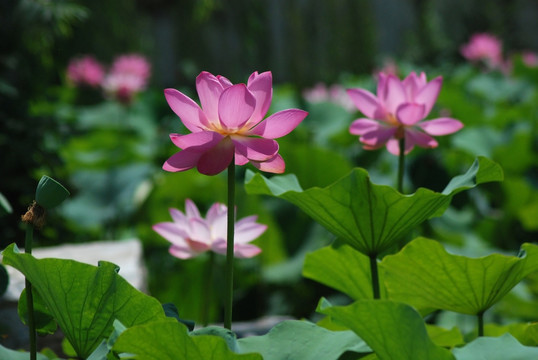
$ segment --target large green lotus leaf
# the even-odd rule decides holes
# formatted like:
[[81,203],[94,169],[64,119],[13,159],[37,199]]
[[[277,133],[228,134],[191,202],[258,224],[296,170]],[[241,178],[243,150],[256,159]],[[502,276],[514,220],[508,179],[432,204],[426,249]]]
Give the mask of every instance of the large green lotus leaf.
[[484,336],[500,336],[509,333],[521,343],[521,344],[529,346],[538,346],[538,323],[515,323],[507,325],[489,324],[484,326]]
[[96,267],[71,260],[55,259],[37,259],[28,254],[19,253],[17,247],[13,243],[3,253],[3,260],[5,264],[12,266],[22,272],[32,284],[34,290],[38,292],[43,303],[53,316],[79,357],[86,358],[112,331],[113,320],[117,319],[127,326],[131,326],[156,320],[165,317],[161,304],[155,299],[140,292],[133,287],[117,273],[118,267],[111,263],[102,262]]
[[521,344],[511,335],[507,333],[500,337],[480,337],[463,347],[452,350],[456,360],[523,360],[538,359],[538,348],[525,346]]
[[484,312],[504,296],[527,275],[538,270],[538,246],[526,243],[521,246],[520,257],[494,254],[480,258],[471,258],[463,256],[449,254],[439,242],[424,238],[417,238],[405,246],[398,254],[386,256],[381,264],[385,272],[385,285],[390,299],[407,303],[419,309],[431,308],[447,310],[474,315]]
[[121,355],[121,359],[157,360],[263,360],[259,354],[237,354],[232,352],[228,347],[225,340],[218,336],[201,335],[197,336],[189,336],[186,326],[173,319],[158,321],[132,327],[124,331],[118,338],[113,347],[114,351],[120,353],[126,353]]
[[465,344],[462,333],[457,327],[453,327],[452,329],[448,330],[441,327],[429,324],[426,324],[426,328],[428,335],[432,342],[438,346],[450,348],[461,345]]
[[256,352],[262,354],[264,360],[284,360],[288,359],[301,360],[321,359],[326,360],[336,360],[347,351],[351,351],[357,353],[367,353],[372,351],[356,334],[351,331],[331,331],[306,321],[291,320],[285,321],[275,326],[268,334],[261,336],[243,338],[238,340],[240,352]]
[[[373,298],[371,281],[370,260],[367,256],[359,252],[347,245],[342,245],[338,246],[333,244],[310,253],[306,255],[303,268],[303,276],[321,283],[348,295],[355,300]],[[381,285],[381,298],[385,298],[385,289]],[[379,272],[380,284],[383,284],[383,274]]]
[[380,360],[446,360],[454,359],[449,351],[435,345],[429,337],[423,320],[419,313],[409,305],[386,300],[360,300],[348,306],[333,307],[322,300],[318,311],[331,317],[352,330],[372,348]]
[[413,195],[403,195],[390,186],[372,184],[366,170],[359,168],[352,170],[350,174],[325,188],[313,187],[304,191],[293,175],[276,176],[268,179],[259,174],[255,174],[247,171],[245,187],[248,193],[272,195],[286,200],[298,206],[311,217],[351,246],[366,255],[376,255],[390,248],[399,238],[424,221],[432,217],[441,215],[449,204],[452,196],[459,192],[485,182],[502,180],[502,169],[495,163],[483,157],[478,157],[467,173],[454,178],[441,194],[424,188],[419,188]]
[[[29,352],[25,352],[17,351],[6,348],[1,345],[0,346],[0,359],[5,360],[29,360],[30,358],[30,354]],[[48,360],[48,357],[42,354],[37,353],[37,360]]]

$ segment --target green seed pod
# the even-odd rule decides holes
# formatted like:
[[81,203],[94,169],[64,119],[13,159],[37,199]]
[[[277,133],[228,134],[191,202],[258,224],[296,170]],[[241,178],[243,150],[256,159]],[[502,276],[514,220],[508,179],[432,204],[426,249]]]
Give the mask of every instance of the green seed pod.
[[45,175],[41,178],[39,182],[36,190],[36,194],[35,198],[37,203],[41,206],[46,209],[50,209],[62,203],[70,194],[70,193],[65,187],[55,180]]

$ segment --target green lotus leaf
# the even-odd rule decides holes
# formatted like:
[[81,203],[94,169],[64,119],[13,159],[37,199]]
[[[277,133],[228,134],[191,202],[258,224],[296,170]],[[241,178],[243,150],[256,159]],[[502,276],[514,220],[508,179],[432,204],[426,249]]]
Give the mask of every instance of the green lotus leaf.
[[0,216],[12,213],[12,208],[9,202],[1,192],[0,194]]
[[[5,346],[0,345],[0,359],[5,360],[29,360],[30,358],[30,353],[28,352],[23,352],[9,349],[4,347]],[[37,356],[37,360],[48,360],[50,359],[46,356],[42,354],[38,353]]]
[[419,313],[409,305],[386,300],[360,300],[348,306],[332,306],[322,299],[318,311],[331,317],[334,321],[338,322],[352,330],[372,348],[380,360],[389,360],[393,359],[404,360],[452,360],[453,356],[449,351],[434,344],[429,337],[423,320]]
[[113,329],[113,322],[116,318],[126,326],[131,326],[157,320],[166,317],[161,305],[157,300],[138,291],[119,275],[117,266],[107,262],[101,262],[98,267],[70,260],[48,258],[44,259],[36,259],[32,255],[19,252],[13,243],[3,253],[3,262],[21,271],[32,284],[34,292],[38,293],[41,300],[60,327],[79,357],[86,359],[100,343],[109,336]]
[[[370,264],[370,259],[365,255],[345,244],[339,245],[334,244],[322,248],[306,255],[303,268],[303,276],[333,288],[341,292],[346,294],[355,300],[373,298],[371,281]],[[385,289],[381,285],[381,298],[386,298]],[[379,271],[380,284],[383,284],[383,273]]]
[[50,209],[57,206],[63,202],[71,193],[62,185],[57,181],[47,176],[43,176],[40,180],[37,187],[35,197],[36,202],[40,205],[46,209]]
[[174,319],[166,319],[132,327],[122,332],[113,346],[113,350],[118,353],[122,353],[121,359],[159,360],[263,360],[259,354],[237,354],[232,352],[228,347],[225,340],[219,336],[201,335],[193,336],[189,336],[186,326]]
[[407,303],[418,309],[430,308],[448,310],[466,314],[475,315],[482,313],[498,301],[505,295],[527,275],[538,270],[538,246],[530,244],[523,244],[519,257],[494,254],[480,258],[471,258],[463,256],[449,254],[439,242],[424,238],[417,238],[405,246],[398,254],[386,256],[380,264],[385,273],[385,285],[390,299]]
[[413,195],[403,195],[390,186],[372,184],[366,170],[357,168],[336,182],[324,188],[314,187],[303,191],[294,175],[275,176],[269,179],[247,170],[245,188],[248,193],[270,195],[284,199],[294,204],[342,240],[365,255],[375,256],[390,248],[405,234],[429,218],[441,215],[448,206],[452,197],[459,192],[485,182],[503,180],[502,170],[499,165],[483,157],[478,157],[466,174],[453,178],[442,194],[420,187]]
[[263,360],[283,360],[287,359],[302,360],[320,359],[327,360],[336,360],[347,351],[357,353],[367,353],[372,351],[356,334],[351,331],[331,331],[306,321],[289,320],[291,321],[285,321],[275,326],[268,334],[261,336],[246,337],[238,340],[240,352],[257,352],[263,355]]
[[523,360],[538,359],[538,348],[525,346],[521,344],[511,335],[507,333],[500,337],[480,337],[463,347],[452,350],[456,360]]

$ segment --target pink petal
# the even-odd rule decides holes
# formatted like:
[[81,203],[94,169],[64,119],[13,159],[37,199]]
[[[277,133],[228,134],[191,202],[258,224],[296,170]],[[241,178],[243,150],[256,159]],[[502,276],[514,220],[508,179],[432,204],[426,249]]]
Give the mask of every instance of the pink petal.
[[211,244],[211,232],[205,220],[201,218],[196,218],[194,217],[189,219],[189,237],[186,241],[194,241],[191,247],[200,248],[204,246],[209,247]]
[[397,120],[402,124],[407,125],[413,125],[422,120],[424,117],[425,106],[420,104],[410,103],[406,103],[399,106],[396,113]]
[[202,155],[202,153],[194,151],[187,149],[174,154],[165,162],[162,168],[166,171],[172,172],[176,172],[188,170],[196,166],[199,160]]
[[377,90],[376,95],[377,93],[377,98],[380,99],[384,98],[386,86],[387,76],[385,73],[381,72],[379,73],[378,74],[378,81]]
[[383,119],[386,115],[386,111],[384,107],[375,96],[371,93],[365,90],[361,89],[348,89],[347,92],[349,96],[355,105],[366,117],[374,119]]
[[220,121],[227,129],[234,130],[241,128],[251,117],[256,106],[256,100],[244,84],[237,84],[239,85],[234,85],[224,90],[220,97],[219,102],[218,109]]
[[249,121],[248,126],[253,126],[261,121],[269,109],[271,103],[273,90],[272,87],[272,75],[270,71],[259,74],[255,72],[249,77],[247,85],[248,90],[252,93],[256,100],[256,106]]
[[175,89],[165,89],[164,91],[165,97],[170,107],[181,120],[184,125],[192,132],[197,132],[207,128],[208,121],[205,115],[198,105],[191,99],[182,93]]
[[[399,145],[399,140],[397,139],[391,139],[387,142],[386,146],[387,150],[394,155],[398,156],[400,154]],[[407,154],[414,148],[414,143],[407,141],[406,140],[404,153]]]
[[213,147],[217,145],[225,136],[213,131],[198,131],[200,132],[191,133],[186,135],[174,134],[170,134],[170,137],[173,143],[178,147],[182,149],[188,149],[194,152],[204,152]]
[[378,121],[373,120],[369,119],[361,118],[352,122],[349,128],[350,133],[354,135],[362,135],[368,132],[373,131],[379,128],[380,125]]
[[225,138],[214,147],[203,154],[199,159],[197,163],[197,168],[200,173],[207,175],[215,175],[221,172],[226,169],[232,160],[234,152],[234,146],[232,141],[228,138]]
[[231,138],[235,145],[236,151],[250,160],[259,161],[265,161],[273,157],[277,153],[279,148],[278,143],[274,140],[270,139],[250,137],[240,136],[236,136],[232,135]]
[[387,79],[385,91],[384,98],[383,98],[386,110],[391,114],[395,114],[399,106],[407,101],[405,90],[400,80],[392,75],[388,75]]
[[235,151],[235,164],[241,166],[247,164],[249,161],[250,160],[243,155],[237,151],[237,148]]
[[442,77],[440,76],[427,83],[423,88],[419,90],[415,97],[414,102],[421,104],[424,104],[425,108],[424,113],[424,118],[428,116],[436,101],[440,92],[442,84]]
[[194,251],[194,250],[187,246],[182,246],[172,245],[169,249],[169,253],[173,256],[182,259],[187,259],[195,257],[200,254],[199,253]]
[[435,136],[451,134],[461,129],[463,125],[460,121],[452,118],[439,118],[431,120],[422,122],[416,125],[421,128],[427,133]]
[[397,129],[396,127],[392,127],[388,128],[380,125],[376,130],[366,133],[359,138],[360,141],[368,146],[379,147],[387,142],[396,133]]
[[[257,255],[261,252],[260,248],[254,245],[250,244],[234,244],[234,255],[239,258],[249,258]],[[226,254],[227,244],[225,239],[220,239],[214,242],[212,248],[214,252],[221,254]]]
[[245,220],[242,223],[240,219],[240,221],[236,223],[235,228],[235,242],[238,244],[243,244],[251,242],[257,238],[267,230],[267,225],[255,223],[256,216],[252,216],[241,220]]
[[170,207],[169,212],[174,222],[178,227],[183,228],[187,228],[188,224],[188,220],[186,216],[179,210]]
[[217,75],[217,78],[219,82],[220,82],[224,89],[229,88],[227,87],[233,86],[233,84],[230,80],[225,77],[221,75]]
[[200,213],[197,207],[193,201],[189,199],[185,199],[185,212],[186,216],[188,219],[195,218],[201,219],[202,218]]
[[438,146],[438,142],[430,136],[418,130],[406,129],[405,134],[406,143],[417,145],[424,148],[434,148]]
[[189,234],[183,229],[176,224],[171,222],[162,222],[152,226],[152,229],[164,238],[170,242],[177,245],[186,245],[186,241],[185,239]]
[[281,137],[286,135],[296,128],[308,114],[308,113],[302,110],[294,109],[287,109],[273,114],[249,131],[249,134],[257,135],[266,138],[273,139]]
[[214,203],[210,208],[207,213],[206,216],[206,220],[209,226],[211,227],[216,218],[220,216],[226,216],[227,210],[227,209],[226,205],[219,203]]
[[415,72],[411,72],[402,82],[406,92],[407,98],[410,101],[414,101],[414,97],[417,92],[418,89],[422,87],[423,86],[419,86],[419,81],[417,76]]
[[203,111],[210,122],[218,124],[218,104],[219,98],[224,89],[222,85],[215,76],[207,72],[202,72],[196,79],[196,87]]
[[235,244],[234,249],[234,253],[235,257],[240,258],[251,258],[259,254],[262,250],[258,247],[254,245],[250,244]]
[[252,165],[261,171],[273,173],[283,173],[285,170],[285,165],[284,161],[281,156],[278,154],[269,160],[263,162],[251,161]]

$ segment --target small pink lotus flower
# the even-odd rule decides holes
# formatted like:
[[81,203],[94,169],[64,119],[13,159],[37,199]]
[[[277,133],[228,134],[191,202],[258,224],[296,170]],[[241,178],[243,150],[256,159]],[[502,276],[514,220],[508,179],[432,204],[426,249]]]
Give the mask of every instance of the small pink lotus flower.
[[493,35],[486,33],[478,33],[473,35],[468,43],[463,45],[460,49],[461,54],[469,61],[474,62],[482,61],[491,69],[502,68],[503,63],[502,50],[502,44],[500,40]]
[[538,54],[534,52],[530,51],[523,51],[521,55],[522,56],[522,60],[525,65],[529,67],[538,67]]
[[[191,200],[187,199],[185,203],[185,214],[176,209],[170,209],[170,214],[174,222],[166,222],[155,224],[152,228],[172,244],[169,251],[172,255],[181,259],[188,259],[210,250],[220,254],[226,254],[227,240],[227,207],[219,203],[213,204],[208,211],[205,219],[201,217],[199,210]],[[234,257],[247,258],[256,256],[261,252],[260,248],[249,243],[261,235],[267,229],[266,225],[256,223],[257,216],[250,216],[235,222],[235,228]]]
[[196,167],[201,174],[215,175],[227,168],[235,154],[235,164],[243,165],[249,162],[262,171],[277,173],[284,173],[285,165],[283,159],[278,153],[279,145],[274,139],[287,135],[308,115],[305,111],[294,109],[283,110],[263,119],[269,108],[272,98],[272,72],[254,73],[249,77],[247,84],[233,84],[223,76],[215,76],[207,72],[203,72],[196,78],[196,86],[202,107],[187,96],[175,89],[166,89],[164,93],[169,106],[180,118],[183,123],[192,133],[186,135],[170,134],[171,141],[182,150],[169,158],[163,166],[164,170],[174,172],[187,170]]
[[350,125],[350,134],[359,135],[364,148],[368,150],[377,149],[385,145],[388,151],[395,155],[399,155],[399,139],[405,138],[405,154],[409,153],[415,145],[426,148],[434,148],[438,146],[437,141],[430,135],[437,136],[450,134],[459,130],[464,126],[461,122],[453,118],[445,117],[427,121],[421,121],[427,117],[433,107],[441,88],[442,78],[438,77],[427,83],[425,72],[418,76],[413,72],[402,81],[395,76],[379,73],[379,79],[377,89],[377,96],[363,89],[349,89],[348,94],[356,106],[367,118],[359,118]]
[[109,72],[104,79],[102,83],[102,87],[107,95],[114,97],[123,103],[130,103],[134,95],[144,90],[147,86],[148,81],[151,74],[151,65],[143,56],[134,54],[123,55],[116,58]]
[[105,72],[103,66],[92,56],[83,56],[85,57],[75,58],[70,61],[67,70],[67,77],[70,82],[76,85],[85,85],[93,87],[96,87],[100,85],[104,77]]

